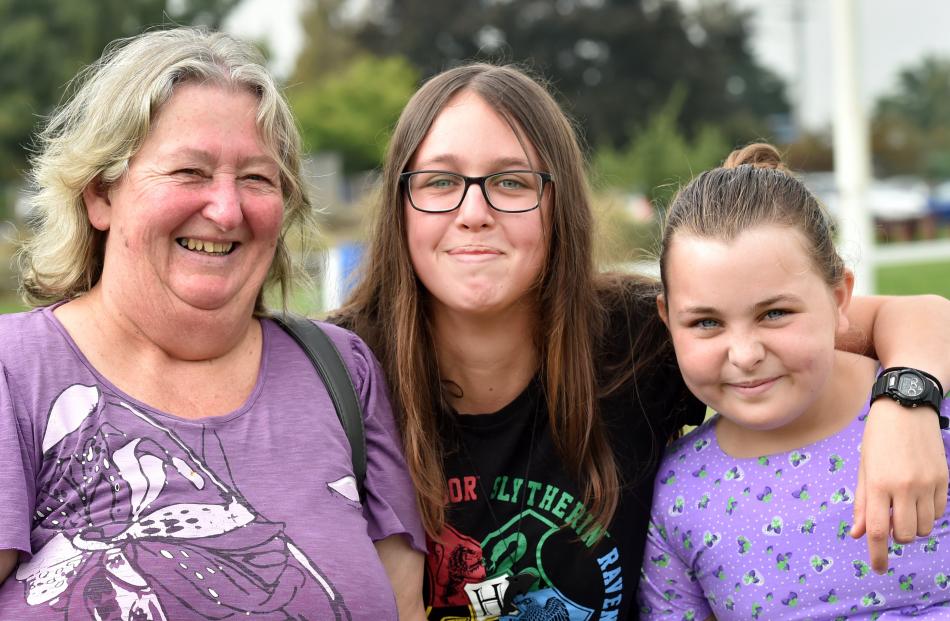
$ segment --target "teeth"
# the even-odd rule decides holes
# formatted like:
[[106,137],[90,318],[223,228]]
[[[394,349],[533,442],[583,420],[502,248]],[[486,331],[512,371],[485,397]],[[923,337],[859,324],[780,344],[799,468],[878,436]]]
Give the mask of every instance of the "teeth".
[[215,242],[190,238],[179,238],[177,241],[181,246],[189,250],[194,251],[212,254],[227,254],[233,248],[234,242]]

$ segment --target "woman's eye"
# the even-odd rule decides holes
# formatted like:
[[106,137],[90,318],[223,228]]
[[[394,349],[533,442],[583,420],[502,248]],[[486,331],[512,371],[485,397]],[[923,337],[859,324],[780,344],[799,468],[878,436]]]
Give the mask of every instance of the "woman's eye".
[[703,318],[705,319],[699,319],[692,322],[691,326],[702,329],[713,329],[719,327],[719,322],[713,319]]
[[269,176],[258,174],[249,174],[245,176],[245,180],[270,184],[274,184],[272,180]]
[[765,313],[764,317],[769,320],[775,320],[784,317],[789,314],[788,311],[781,309],[772,309]]
[[173,173],[177,175],[190,176],[201,176],[204,174],[199,169],[191,168],[183,168],[178,170]]

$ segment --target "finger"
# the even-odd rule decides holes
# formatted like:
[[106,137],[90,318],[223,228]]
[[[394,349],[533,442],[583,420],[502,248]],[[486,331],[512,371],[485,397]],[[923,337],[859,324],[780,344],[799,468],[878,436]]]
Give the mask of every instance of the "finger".
[[887,548],[890,529],[890,499],[880,495],[869,494],[866,509],[866,536],[871,568],[878,574],[883,574],[887,568]]
[[912,542],[916,535],[918,527],[918,503],[916,499],[905,495],[894,497],[891,515],[891,522],[894,540],[899,543],[904,544]]
[[948,490],[948,478],[943,478],[937,486],[934,497],[934,504],[935,516],[942,516],[946,510],[948,501],[950,497],[950,490]]
[[917,509],[917,536],[922,537],[929,535],[933,528],[935,517],[935,509],[932,497],[923,497],[918,500]]
[[866,523],[865,519],[866,511],[866,498],[864,469],[862,457],[859,467],[857,484],[854,498],[855,498],[853,509],[853,523],[850,532],[850,537],[857,539],[864,535],[866,531]]

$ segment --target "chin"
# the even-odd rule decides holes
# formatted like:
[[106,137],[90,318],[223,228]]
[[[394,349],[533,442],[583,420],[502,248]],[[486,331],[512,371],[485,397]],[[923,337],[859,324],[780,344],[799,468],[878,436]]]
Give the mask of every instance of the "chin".
[[241,294],[234,294],[219,292],[200,291],[180,294],[176,296],[178,302],[184,306],[184,310],[192,310],[204,312],[216,312],[233,310],[237,308],[247,306],[251,309],[248,314],[252,313],[256,300],[256,296],[247,301]]
[[740,408],[731,410],[737,414],[727,417],[733,423],[751,431],[762,432],[774,431],[783,428],[796,420],[798,416],[787,412],[769,413],[743,412]]

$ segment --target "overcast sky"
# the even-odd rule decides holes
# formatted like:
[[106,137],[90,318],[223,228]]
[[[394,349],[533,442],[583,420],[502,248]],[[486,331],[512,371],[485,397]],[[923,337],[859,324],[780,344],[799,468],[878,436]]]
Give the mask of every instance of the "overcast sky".
[[[800,76],[804,75],[802,119],[809,128],[828,127],[832,111],[833,82],[831,53],[831,3],[838,0],[733,0],[740,5],[755,11],[752,46],[764,64],[782,75],[792,88],[797,88]],[[876,97],[895,88],[898,71],[930,54],[950,57],[950,3],[943,0],[857,0],[860,70],[859,77],[866,106],[870,107]],[[308,0],[245,0],[225,26],[237,35],[266,40],[274,53],[274,71],[283,77],[291,71],[304,38],[297,16]],[[684,0],[684,4],[695,4],[703,0]]]

